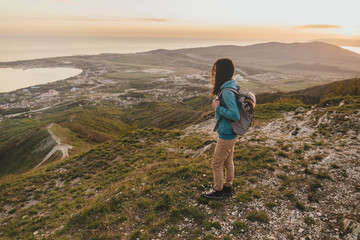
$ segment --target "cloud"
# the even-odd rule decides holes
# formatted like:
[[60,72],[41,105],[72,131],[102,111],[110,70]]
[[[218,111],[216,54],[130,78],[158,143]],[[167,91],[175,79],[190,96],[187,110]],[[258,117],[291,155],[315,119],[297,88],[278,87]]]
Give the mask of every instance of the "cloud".
[[121,23],[121,22],[125,23],[130,22],[141,23],[150,22],[159,23],[172,22],[176,22],[177,20],[176,19],[162,18],[151,18],[131,17],[133,18],[125,17],[95,17],[77,16],[73,15],[61,16],[47,15],[37,14],[35,15],[9,16],[5,17],[9,20],[39,20],[41,21],[46,20],[67,21],[90,22],[116,22]]
[[172,22],[176,20],[165,18],[139,18],[135,17],[131,18],[121,17],[116,18],[108,17],[98,17],[94,18],[90,17],[74,16],[68,16],[64,18],[64,20],[81,21],[91,21],[110,22]]
[[295,28],[310,29],[325,29],[342,28],[344,27],[339,25],[335,25],[319,24],[310,24],[308,25],[300,25],[295,27]]
[[129,20],[138,21],[156,22],[168,22],[173,21],[172,19],[162,18],[128,18]]

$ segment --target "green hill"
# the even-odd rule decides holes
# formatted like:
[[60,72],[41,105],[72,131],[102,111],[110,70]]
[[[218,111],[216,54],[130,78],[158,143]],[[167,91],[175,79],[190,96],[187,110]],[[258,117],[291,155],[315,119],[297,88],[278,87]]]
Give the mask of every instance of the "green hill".
[[[47,129],[50,124],[55,124],[51,129],[56,136],[64,143],[73,146],[69,153],[72,156],[88,150],[100,143],[116,138],[120,135],[139,127],[154,127],[166,129],[178,128],[203,120],[211,109],[210,97],[206,96],[200,96],[185,100],[181,103],[163,103],[153,102],[137,104],[121,110],[108,104],[98,106],[86,105],[78,106],[79,104],[68,107],[62,106],[40,114],[35,114],[32,118],[6,119],[0,122],[0,175],[23,172],[33,168],[40,163],[56,144],[55,140],[51,136]],[[61,154],[53,158],[53,160],[61,159]]]
[[352,96],[358,96],[360,93],[360,78],[353,78],[351,79],[343,80],[317,86],[297,91],[293,91],[285,93],[286,92],[268,93],[262,93],[257,96],[257,102],[261,104],[262,103],[272,102],[276,101],[281,98],[293,98],[301,100],[304,104],[318,104],[322,100],[326,98],[332,97],[345,96],[347,95]]
[[359,118],[360,97],[347,97],[343,104],[324,108],[316,108],[307,113],[300,109],[286,113],[286,117],[259,126],[240,139],[235,149],[235,160],[236,178],[234,183],[235,195],[222,201],[208,201],[199,197],[201,192],[211,187],[212,173],[209,165],[214,149],[214,143],[206,131],[172,130],[148,128],[134,130],[102,143],[85,153],[50,164],[23,174],[3,176],[0,180],[0,239],[201,239],[245,239],[271,237],[278,239],[292,239],[309,236],[313,239],[329,239],[349,237],[359,220],[359,211],[356,201],[356,195],[359,191],[359,180],[355,172],[360,163],[354,157],[359,148],[357,137],[360,131]]

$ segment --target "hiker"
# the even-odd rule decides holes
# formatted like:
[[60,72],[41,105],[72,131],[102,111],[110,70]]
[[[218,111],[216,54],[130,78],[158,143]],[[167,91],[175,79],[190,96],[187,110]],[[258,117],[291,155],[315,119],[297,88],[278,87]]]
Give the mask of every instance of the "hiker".
[[[226,196],[231,196],[232,192],[232,185],[234,177],[234,164],[233,162],[234,146],[237,140],[237,135],[233,130],[230,124],[229,120],[238,121],[240,118],[239,110],[236,101],[236,96],[234,92],[227,90],[225,90],[218,101],[218,98],[213,100],[212,105],[215,110],[215,121],[218,125],[217,126],[218,139],[216,144],[213,158],[211,164],[213,170],[214,184],[211,190],[201,195],[209,199],[222,199]],[[232,79],[235,69],[232,60],[228,58],[220,58],[213,64],[210,82],[212,86],[211,91],[211,95],[215,97],[219,94],[222,89],[227,88],[232,88],[236,90],[240,88],[237,82]],[[223,167],[225,167],[225,180],[224,178]]]

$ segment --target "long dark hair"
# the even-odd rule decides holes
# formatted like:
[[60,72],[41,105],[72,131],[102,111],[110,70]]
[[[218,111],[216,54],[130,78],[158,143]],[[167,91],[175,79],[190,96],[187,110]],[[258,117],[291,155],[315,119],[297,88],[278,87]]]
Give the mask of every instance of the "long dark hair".
[[210,83],[212,86],[210,94],[213,96],[217,95],[220,91],[221,86],[227,81],[231,80],[233,76],[235,68],[232,60],[228,58],[220,58],[213,64],[211,76],[210,81]]

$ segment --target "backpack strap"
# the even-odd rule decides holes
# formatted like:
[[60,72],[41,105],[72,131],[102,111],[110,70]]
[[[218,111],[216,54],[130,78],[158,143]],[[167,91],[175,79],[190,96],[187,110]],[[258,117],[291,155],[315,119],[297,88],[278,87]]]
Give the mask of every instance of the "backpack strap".
[[224,88],[224,90],[223,88],[217,96],[217,99],[220,100],[220,98],[224,91],[230,91],[236,94],[237,95],[239,95],[239,91],[232,88]]
[[213,131],[216,132],[221,119],[224,117],[221,115],[220,116],[220,117],[216,123],[214,128]]

